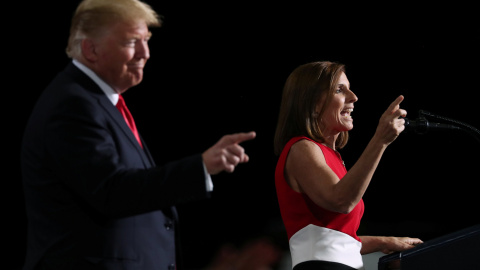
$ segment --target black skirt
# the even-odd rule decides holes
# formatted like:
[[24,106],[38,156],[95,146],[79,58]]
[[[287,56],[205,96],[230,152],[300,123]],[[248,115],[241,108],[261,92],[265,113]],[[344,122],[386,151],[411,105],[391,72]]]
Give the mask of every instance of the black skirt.
[[351,267],[340,263],[335,262],[323,261],[307,261],[300,263],[293,267],[293,270],[358,270],[356,269]]

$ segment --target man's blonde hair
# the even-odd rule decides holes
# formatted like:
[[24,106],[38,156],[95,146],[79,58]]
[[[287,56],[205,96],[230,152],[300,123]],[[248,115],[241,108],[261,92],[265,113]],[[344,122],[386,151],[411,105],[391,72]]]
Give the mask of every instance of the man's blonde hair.
[[66,51],[68,57],[78,59],[81,55],[81,41],[85,38],[99,36],[105,28],[107,26],[114,22],[122,21],[123,22],[134,22],[138,20],[144,20],[148,27],[160,27],[162,22],[160,16],[147,4],[138,0],[83,0],[77,8],[72,19],[70,34]]

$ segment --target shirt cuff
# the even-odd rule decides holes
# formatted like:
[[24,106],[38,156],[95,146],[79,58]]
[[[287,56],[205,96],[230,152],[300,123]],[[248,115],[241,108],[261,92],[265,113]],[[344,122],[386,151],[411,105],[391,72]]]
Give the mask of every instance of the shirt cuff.
[[207,172],[205,164],[202,162],[204,170],[205,177],[206,189],[208,191],[213,191],[213,184],[210,174]]

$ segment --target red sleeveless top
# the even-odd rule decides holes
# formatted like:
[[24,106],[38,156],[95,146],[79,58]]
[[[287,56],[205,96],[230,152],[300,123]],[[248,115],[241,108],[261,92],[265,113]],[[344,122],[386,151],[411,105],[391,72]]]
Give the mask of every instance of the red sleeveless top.
[[275,173],[275,181],[277,196],[281,214],[287,233],[289,239],[298,231],[310,224],[342,232],[349,235],[358,241],[362,242],[356,233],[359,227],[361,218],[364,211],[364,203],[362,199],[351,212],[347,214],[329,211],[318,206],[305,194],[294,191],[287,183],[284,176],[284,170],[288,153],[292,145],[300,140],[305,139],[316,143],[322,151],[325,157],[327,164],[341,180],[347,172],[339,153],[330,148],[312,140],[306,137],[293,137],[285,146],[278,160]]

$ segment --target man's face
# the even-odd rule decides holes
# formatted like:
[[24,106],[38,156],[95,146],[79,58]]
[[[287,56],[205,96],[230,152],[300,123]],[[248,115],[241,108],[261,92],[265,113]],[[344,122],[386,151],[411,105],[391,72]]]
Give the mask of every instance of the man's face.
[[150,56],[149,52],[148,41],[151,35],[147,26],[144,21],[138,21],[133,23],[118,22],[107,28],[103,36],[94,40],[97,59],[94,65],[94,71],[107,83],[114,88],[116,92],[121,93],[125,92],[129,88],[138,84],[143,80],[143,69]]

